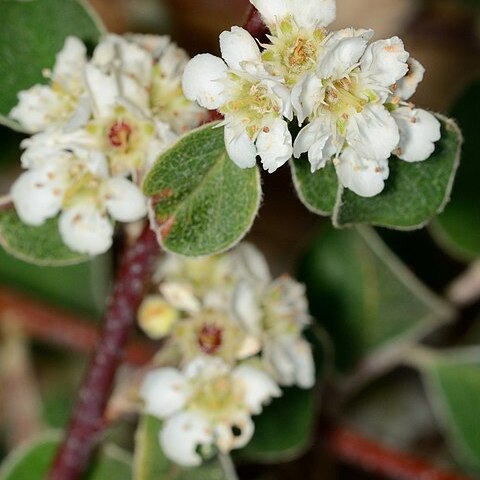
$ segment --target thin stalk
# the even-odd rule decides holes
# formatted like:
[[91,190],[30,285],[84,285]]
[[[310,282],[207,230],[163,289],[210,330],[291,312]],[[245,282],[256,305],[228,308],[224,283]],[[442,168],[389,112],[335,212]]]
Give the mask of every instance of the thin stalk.
[[235,467],[234,463],[230,455],[220,453],[218,456],[219,462],[221,466],[227,480],[239,480]]
[[158,243],[155,235],[147,226],[137,242],[127,249],[120,267],[115,287],[105,315],[104,324],[99,341],[77,398],[71,419],[63,441],[58,451],[48,477],[49,480],[79,480],[87,467],[104,425],[104,413],[114,382],[116,372],[122,360],[124,349],[135,321],[136,311],[144,295],[146,285],[151,276],[156,257],[159,251]]
[[357,433],[342,427],[333,427],[323,432],[326,436],[325,440],[328,448],[335,457],[347,463],[360,468],[364,471],[393,480],[417,480],[421,479],[442,480],[472,480],[465,476],[454,473],[443,471],[425,461],[391,449],[370,440]]

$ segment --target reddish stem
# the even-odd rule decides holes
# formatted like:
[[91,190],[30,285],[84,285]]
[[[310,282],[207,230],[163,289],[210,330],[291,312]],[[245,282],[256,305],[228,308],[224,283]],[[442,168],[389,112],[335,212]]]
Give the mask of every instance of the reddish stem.
[[370,473],[383,476],[391,480],[470,480],[469,478],[457,474],[444,472],[422,460],[400,452],[395,451],[369,440],[357,433],[343,427],[332,427],[326,432],[327,436],[326,441],[328,448],[335,457]]
[[145,293],[145,287],[151,275],[155,259],[159,251],[158,243],[155,235],[147,226],[141,236],[135,244],[127,249],[118,273],[117,281],[105,315],[104,324],[97,347],[82,386],[63,442],[58,451],[51,470],[48,476],[48,480],[78,480],[85,471],[104,425],[104,411],[112,389],[117,369],[121,361],[131,328],[134,324],[137,309]]
[[[46,343],[83,353],[93,353],[100,337],[100,331],[93,325],[91,320],[86,319],[63,310],[26,297],[26,296],[2,287],[0,291],[0,323],[3,317],[14,320],[28,336]],[[144,341],[137,340],[130,343],[126,350],[125,359],[127,363],[136,366],[142,366],[153,357],[155,350],[151,344]]]

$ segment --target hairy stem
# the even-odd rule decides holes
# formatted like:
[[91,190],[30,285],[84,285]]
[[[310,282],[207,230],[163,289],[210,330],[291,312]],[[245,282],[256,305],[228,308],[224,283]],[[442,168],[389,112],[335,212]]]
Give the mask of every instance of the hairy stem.
[[155,259],[159,251],[157,239],[152,231],[147,226],[137,242],[127,249],[120,267],[115,287],[106,312],[102,332],[82,386],[63,442],[60,446],[48,477],[49,480],[78,480],[86,469],[93,451],[104,426],[104,411],[112,389],[117,369],[122,359],[124,349],[134,322],[137,309],[144,295],[146,285],[151,275]]

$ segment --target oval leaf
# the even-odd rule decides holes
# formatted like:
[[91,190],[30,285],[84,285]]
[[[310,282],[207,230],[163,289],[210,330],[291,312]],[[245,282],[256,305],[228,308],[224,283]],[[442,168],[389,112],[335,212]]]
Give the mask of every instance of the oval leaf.
[[480,147],[480,140],[478,132],[478,115],[480,111],[480,81],[477,81],[466,91],[452,111],[452,115],[459,123],[465,138],[465,143],[462,155],[462,164],[456,179],[451,201],[444,211],[432,225],[434,236],[449,250],[455,255],[468,260],[473,258],[480,257],[480,190],[476,182],[480,176],[480,164],[478,160]]
[[301,278],[306,284],[312,314],[331,336],[334,341],[337,370],[347,373],[367,357],[372,361],[393,348],[398,354],[425,334],[450,319],[453,313],[449,307],[422,284],[388,248],[372,229],[364,227],[358,229],[344,230],[326,229],[314,242],[302,261]]
[[480,416],[478,412],[478,400],[480,396],[480,348],[476,347],[446,354],[433,356],[430,360],[423,365],[423,373],[430,399],[438,419],[443,426],[448,439],[454,448],[460,462],[466,464],[480,474]]
[[215,127],[210,124],[193,131],[183,137],[171,148],[161,155],[144,182],[144,192],[150,199],[151,215],[155,220],[159,242],[168,251],[189,256],[202,256],[221,252],[231,247],[241,239],[250,228],[257,213],[261,197],[259,168],[241,169],[230,160],[225,149],[223,128]]
[[[44,480],[59,444],[60,434],[54,432],[43,435],[36,440],[28,444],[13,451],[5,461],[0,470],[0,480]],[[131,467],[129,455],[118,448],[111,445],[104,448],[101,455],[94,463],[85,476],[85,480],[131,480]]]
[[[255,431],[253,438],[240,452],[241,457],[253,462],[272,463],[289,461],[303,454],[310,445],[318,406],[317,397],[313,390],[304,390],[297,388],[283,389],[282,397],[273,400],[271,404],[265,407],[264,411],[258,416],[254,417]],[[288,413],[288,421],[284,421],[284,415]]]
[[69,249],[63,242],[59,232],[57,219],[51,219],[46,221],[42,226],[36,227],[27,225],[22,222],[14,210],[5,210],[0,212],[0,244],[8,253],[21,260],[38,265],[49,266],[56,266],[71,265],[87,261],[89,257]]
[[291,162],[292,174],[295,187],[298,195],[303,204],[311,211],[319,215],[329,216],[333,213],[339,185],[334,165],[330,161],[325,168],[319,170],[312,174],[310,170],[310,165],[306,153],[298,159],[293,159]]
[[45,83],[45,78],[41,75],[44,69],[53,67],[56,55],[62,48],[66,37],[70,35],[76,36],[83,40],[87,45],[96,43],[101,35],[105,30],[101,23],[86,2],[75,0],[33,0],[29,1],[15,0],[1,0],[0,33],[0,72],[2,72],[0,95],[0,122],[15,129],[20,129],[19,125],[7,117],[10,111],[17,103],[17,93],[22,90],[27,89],[38,83]]
[[368,224],[402,230],[410,230],[420,228],[426,225],[434,216],[443,211],[449,199],[459,161],[462,139],[461,133],[455,122],[444,117],[438,116],[442,123],[442,138],[436,145],[436,149],[432,156],[424,162],[410,163],[392,157],[389,162],[390,174],[383,192],[372,198],[363,198],[346,189],[340,189],[333,217],[334,225],[341,227],[356,224]]

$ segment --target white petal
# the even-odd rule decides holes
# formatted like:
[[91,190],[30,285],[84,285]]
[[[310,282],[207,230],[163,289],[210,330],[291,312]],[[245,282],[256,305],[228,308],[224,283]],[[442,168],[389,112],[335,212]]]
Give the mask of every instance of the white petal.
[[351,148],[346,148],[340,157],[336,169],[339,179],[343,186],[351,190],[358,195],[365,197],[372,197],[380,193],[384,188],[385,179],[388,178],[389,173],[388,160],[383,160],[377,161],[360,158],[356,152]]
[[220,45],[222,56],[229,67],[234,70],[242,70],[244,62],[258,63],[262,61],[261,55],[258,45],[255,40],[245,29],[235,26],[233,26],[230,31],[225,31],[220,34]]
[[102,193],[105,199],[106,208],[113,219],[123,222],[131,222],[139,220],[146,215],[147,211],[146,201],[145,197],[138,186],[125,178],[118,177],[116,178],[111,178],[105,182],[102,189]]
[[293,151],[292,142],[292,138],[288,128],[288,124],[283,119],[276,119],[260,131],[256,143],[257,151],[261,159],[264,169],[271,173],[275,171],[292,157]]
[[390,157],[391,153],[396,147],[399,141],[399,133],[397,125],[393,117],[383,106],[374,104],[368,106],[361,112],[351,116],[347,125],[346,139],[349,145],[357,152],[360,157],[378,160],[386,159]]
[[110,116],[116,104],[119,94],[119,87],[117,81],[113,75],[104,73],[97,67],[92,64],[88,64],[85,69],[86,84],[91,96],[96,114],[102,117]]
[[259,303],[256,297],[254,288],[246,281],[242,280],[236,285],[232,295],[232,310],[233,316],[237,321],[247,332],[256,337],[260,336],[262,331],[261,320],[261,311]]
[[440,123],[433,114],[421,109],[411,109],[408,107],[402,107],[391,113],[396,121],[400,131],[400,139],[399,146],[396,152],[397,156],[402,159],[409,162],[414,162],[423,161],[429,158],[435,150],[435,142],[441,139],[441,127]]
[[295,140],[294,147],[294,157],[299,158],[301,154],[308,151],[308,158],[311,165],[311,169],[312,173],[321,168],[325,167],[326,163],[336,152],[333,142],[332,133],[329,127],[329,123],[322,116],[320,118],[309,124],[300,131]]
[[[215,442],[222,453],[227,453],[234,449],[242,448],[249,442],[253,435],[254,431],[254,424],[249,415],[243,414],[238,414],[230,417],[228,422],[218,424],[215,428]],[[238,433],[234,434],[231,427],[235,427]]]
[[78,90],[82,85],[82,72],[86,62],[86,48],[82,41],[77,37],[69,36],[65,41],[65,43],[62,49],[57,55],[55,64],[52,75],[53,80],[61,84],[67,91]]
[[43,130],[56,123],[56,119],[55,112],[62,112],[63,104],[61,98],[49,86],[43,85],[36,85],[29,89],[19,92],[18,97],[19,101],[17,105],[13,108],[9,114],[11,118],[19,122],[28,132],[33,133]]
[[407,100],[412,97],[416,90],[419,83],[424,79],[425,69],[422,64],[415,59],[410,57],[407,62],[408,67],[408,71],[406,75],[397,82],[397,87],[394,93],[402,99]]
[[252,168],[256,163],[257,150],[254,144],[243,127],[240,127],[240,133],[237,132],[238,128],[234,128],[231,124],[226,124],[224,130],[225,146],[230,159],[238,166],[241,168]]
[[260,13],[267,25],[271,26],[286,17],[290,14],[290,9],[289,0],[250,0],[250,2]]
[[365,51],[367,46],[368,40],[361,36],[356,37],[343,38],[330,48],[322,58],[317,70],[317,74],[322,78],[327,78],[340,79],[347,76],[351,71]]
[[[278,82],[272,82],[270,88],[273,94],[277,97],[277,101],[280,101],[280,111],[285,118],[289,120],[293,120],[293,108],[291,98],[291,93],[288,87]],[[269,82],[265,81],[263,83],[271,83]]]
[[107,251],[112,246],[113,226],[110,220],[105,216],[101,214],[93,203],[87,202],[82,202],[66,210],[61,214],[59,222],[59,227],[62,238],[66,245],[73,250],[91,255],[98,255]]
[[220,80],[226,78],[228,67],[221,59],[210,54],[201,54],[196,56],[186,65],[182,81],[182,85],[185,96],[190,100],[196,101],[205,108],[210,109],[217,109],[225,103],[227,98],[224,92],[224,88]]
[[261,287],[265,286],[271,279],[271,277],[268,264],[264,255],[253,245],[244,241],[236,248],[233,256],[234,266],[234,271],[238,273],[238,276],[247,280]]
[[245,404],[251,414],[258,414],[262,411],[263,405],[269,402],[271,398],[281,396],[281,391],[278,386],[268,374],[257,368],[246,365],[241,365],[232,372],[232,376],[237,380],[243,384],[245,391]]
[[183,412],[167,420],[163,428],[160,433],[160,444],[166,456],[171,460],[180,465],[189,467],[198,466],[202,464],[202,458],[197,452],[198,447],[211,445],[213,441],[213,432],[211,426],[207,420],[198,414],[191,412]]
[[387,40],[380,40],[375,42],[368,46],[361,60],[361,68],[364,75],[368,76],[369,79],[385,87],[389,87],[406,74],[408,70],[407,61],[409,54],[405,51],[403,41],[397,37],[393,37]]
[[149,93],[147,89],[140,83],[135,79],[129,76],[122,74],[118,74],[119,85],[119,89],[120,97],[126,100],[142,112],[148,112],[149,106]]
[[202,356],[203,357],[198,357],[185,366],[184,370],[184,375],[190,380],[195,380],[201,377],[204,381],[223,375],[229,374],[231,368],[220,358],[216,357]]
[[297,385],[302,388],[312,388],[315,383],[315,367],[311,348],[310,344],[301,337],[289,336],[284,336],[269,342],[266,346],[264,353],[266,359],[274,369],[275,377],[281,385],[288,386]]
[[314,363],[311,345],[307,341],[300,337],[299,337],[289,343],[290,355],[295,365],[295,373],[296,383],[299,387],[307,389],[312,388],[315,383],[315,365]]
[[160,287],[160,291],[167,302],[176,308],[183,311],[194,314],[199,312],[201,309],[200,301],[195,297],[190,284],[185,284],[170,281],[162,283]]
[[187,401],[188,384],[181,372],[174,368],[162,368],[157,370],[149,372],[144,379],[140,389],[140,395],[145,405],[145,412],[160,418],[166,418],[183,409]]
[[335,0],[290,0],[290,8],[296,24],[301,28],[311,29],[317,27],[325,27],[334,21],[336,16],[336,4]]
[[24,173],[16,180],[11,189],[11,196],[17,212],[21,220],[26,224],[36,226],[43,224],[48,218],[52,218],[60,211],[63,199],[65,188],[65,181],[56,169],[47,165],[43,168],[29,171]]
[[124,37],[113,34],[109,34],[103,39],[95,49],[92,60],[94,64],[104,69],[117,69],[121,72],[133,78],[144,86],[148,86],[150,82],[153,59],[150,53],[144,48],[137,43],[130,41]]
[[265,360],[267,364],[272,370],[273,375],[280,385],[287,386],[292,386],[295,382],[295,366],[291,358],[289,356],[281,341],[273,340],[265,343],[263,354]]
[[92,114],[89,96],[85,94],[78,99],[78,103],[77,107],[72,115],[69,120],[64,129],[67,132],[72,132],[85,126],[89,120]]
[[301,125],[307,117],[311,116],[315,109],[320,105],[324,98],[325,94],[325,89],[321,78],[314,74],[306,74],[294,87],[291,96],[291,101],[295,112],[297,116],[299,125]]
[[356,37],[362,38],[368,41],[373,37],[374,31],[370,29],[355,29],[350,27],[337,31],[331,32],[327,37],[324,42],[324,47],[329,48],[333,47],[341,40],[345,38],[349,38]]

